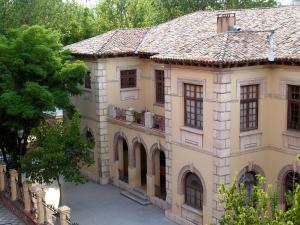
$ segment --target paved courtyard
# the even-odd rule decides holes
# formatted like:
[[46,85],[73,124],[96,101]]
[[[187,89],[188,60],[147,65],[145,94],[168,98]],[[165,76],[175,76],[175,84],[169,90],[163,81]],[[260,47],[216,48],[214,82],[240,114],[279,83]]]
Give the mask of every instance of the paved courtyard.
[[24,223],[18,218],[8,210],[1,204],[1,201],[0,203],[0,225],[11,225],[9,224],[14,225],[25,225],[25,223]]
[[63,204],[69,206],[71,209],[71,217],[73,222],[77,222],[80,225],[143,225],[141,224],[150,225],[174,225],[176,224],[165,218],[162,210],[152,205],[142,206],[119,194],[121,190],[111,185],[102,186],[90,182],[85,184],[77,186],[66,182],[63,187]]

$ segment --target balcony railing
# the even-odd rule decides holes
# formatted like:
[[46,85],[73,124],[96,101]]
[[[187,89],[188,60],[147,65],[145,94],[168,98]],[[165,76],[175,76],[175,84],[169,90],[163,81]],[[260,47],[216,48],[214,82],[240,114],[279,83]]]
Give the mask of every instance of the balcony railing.
[[137,111],[132,108],[128,108],[126,109],[118,107],[113,105],[109,105],[108,110],[108,116],[117,120],[123,121],[130,124],[137,126],[145,127],[146,128],[156,130],[160,132],[164,132],[165,130],[165,117],[160,115],[155,114],[151,112],[145,111]]

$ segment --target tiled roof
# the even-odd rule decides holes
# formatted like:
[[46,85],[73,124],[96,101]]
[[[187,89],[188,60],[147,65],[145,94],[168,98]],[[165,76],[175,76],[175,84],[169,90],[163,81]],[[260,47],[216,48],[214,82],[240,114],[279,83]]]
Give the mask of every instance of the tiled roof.
[[[122,54],[149,54],[154,61],[164,61],[182,63],[186,62],[208,64],[229,64],[245,62],[268,61],[268,56],[272,51],[276,60],[291,60],[300,62],[300,6],[286,6],[284,7],[268,8],[235,10],[201,11],[186,15],[149,29],[123,29],[106,33],[102,35],[67,46],[74,54],[86,54],[103,56],[107,55]],[[236,17],[236,24],[241,27],[241,31],[237,32],[233,32],[217,33],[217,14],[223,13],[235,13]],[[273,38],[274,40],[274,45],[270,46],[269,39],[274,30]]]
[[148,29],[119,29],[102,34],[67,46],[64,48],[70,49],[73,54],[84,55],[104,55],[108,56],[110,55],[127,54],[134,53],[141,42],[144,36]]

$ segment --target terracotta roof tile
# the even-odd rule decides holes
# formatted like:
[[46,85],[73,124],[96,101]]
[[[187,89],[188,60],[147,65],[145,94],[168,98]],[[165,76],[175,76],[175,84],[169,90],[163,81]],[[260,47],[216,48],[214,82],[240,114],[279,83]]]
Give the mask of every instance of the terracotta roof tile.
[[[252,9],[236,10],[201,11],[186,15],[149,29],[123,29],[106,33],[90,39],[67,46],[75,54],[110,55],[125,53],[139,54],[146,53],[150,54],[153,60],[167,61],[187,61],[205,63],[230,63],[248,61],[267,60],[270,49],[269,38],[272,30],[274,30],[274,47],[273,47],[275,59],[295,59],[300,60],[300,6]],[[241,31],[237,32],[233,32],[217,33],[217,14],[221,13],[235,13],[236,17],[236,24],[241,27]]]

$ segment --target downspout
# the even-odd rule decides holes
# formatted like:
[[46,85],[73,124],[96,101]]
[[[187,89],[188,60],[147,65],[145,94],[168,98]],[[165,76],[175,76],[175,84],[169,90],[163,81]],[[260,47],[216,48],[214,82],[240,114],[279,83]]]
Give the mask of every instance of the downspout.
[[273,29],[268,36],[268,61],[270,62],[274,62],[275,55],[274,50],[274,35],[275,31]]

